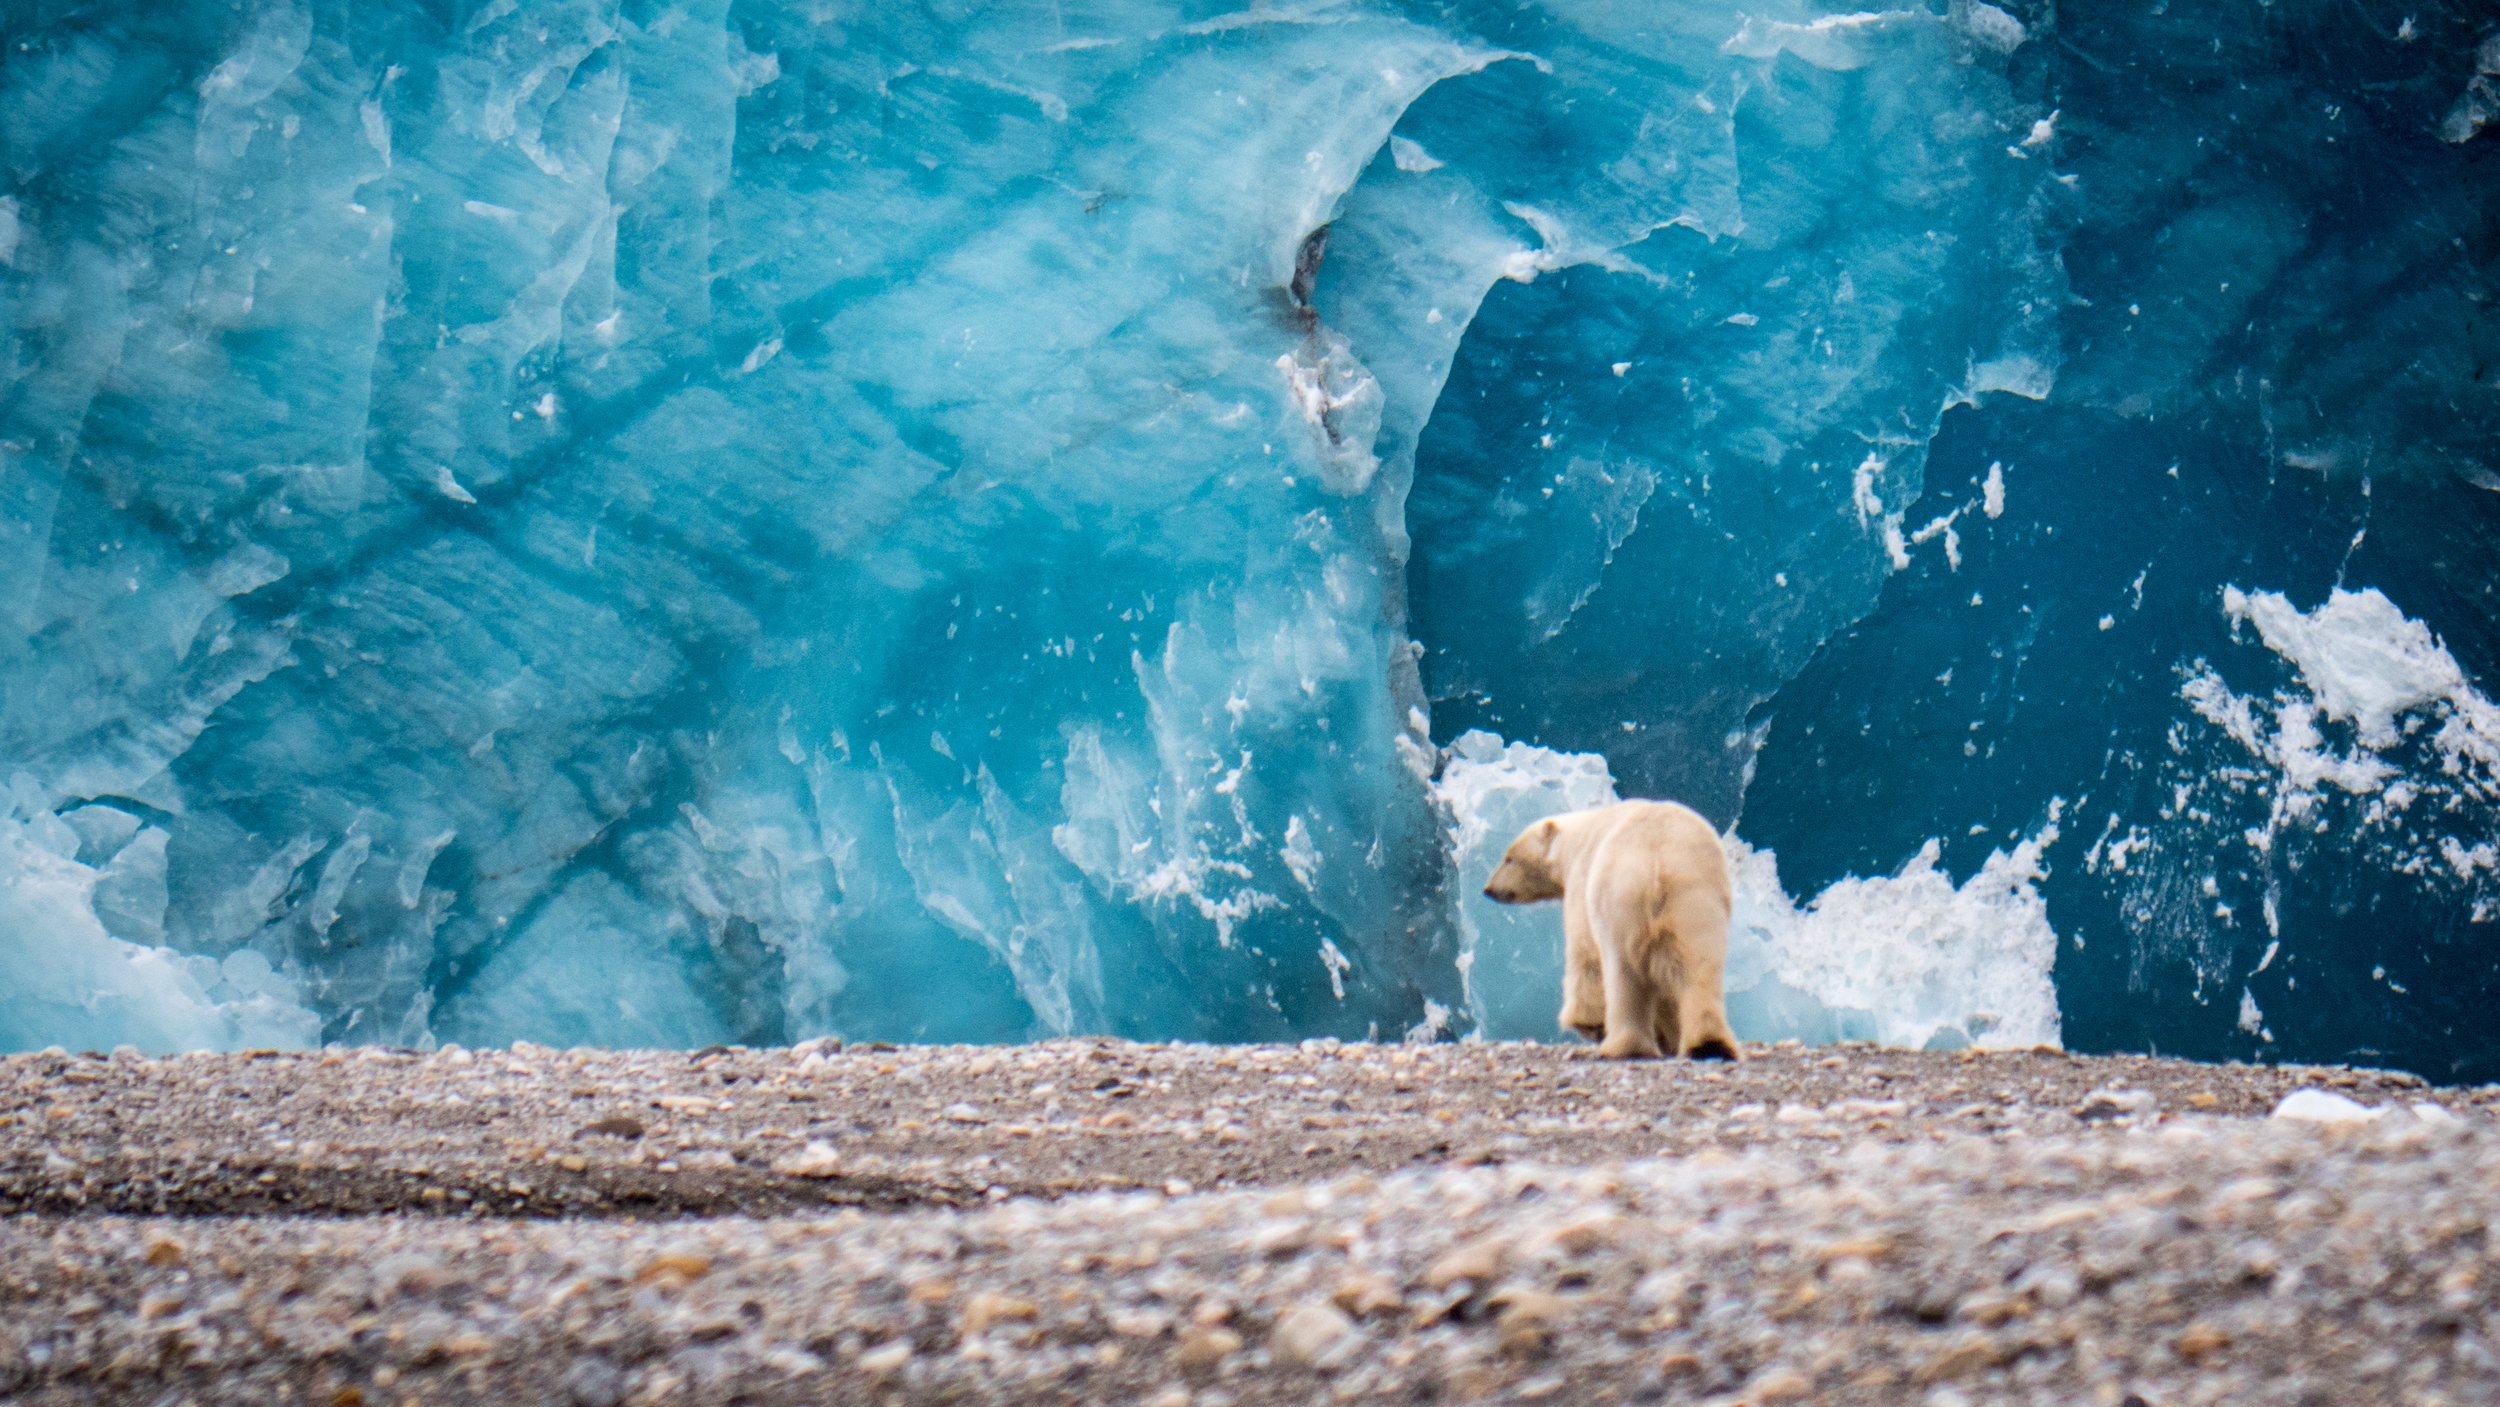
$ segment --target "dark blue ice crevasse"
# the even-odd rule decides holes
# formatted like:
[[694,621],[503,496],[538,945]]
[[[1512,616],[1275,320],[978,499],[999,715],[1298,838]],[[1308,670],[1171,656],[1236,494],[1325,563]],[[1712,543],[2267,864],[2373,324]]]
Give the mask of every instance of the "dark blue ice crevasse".
[[2492,544],[2500,519],[2500,323],[2493,318],[2495,145],[2468,117],[2500,66],[2490,15],[2479,7],[2188,14],[2174,8],[2063,14],[2056,33],[2057,162],[2079,197],[2057,239],[2073,292],[2059,319],[2066,360],[2046,401],[1996,400],[1948,415],[1929,451],[1927,492],[1906,523],[1954,517],[1959,559],[1929,545],[1771,701],[1742,825],[1801,894],[1848,875],[1884,874],[1931,841],[1955,878],[2063,807],[2037,888],[2058,941],[2055,977],[2065,1040],[2083,1049],[2151,1049],[2210,1058],[2348,1060],[2470,1080],[2493,1078],[2499,878],[2479,858],[2500,835],[2483,737],[2500,667]]

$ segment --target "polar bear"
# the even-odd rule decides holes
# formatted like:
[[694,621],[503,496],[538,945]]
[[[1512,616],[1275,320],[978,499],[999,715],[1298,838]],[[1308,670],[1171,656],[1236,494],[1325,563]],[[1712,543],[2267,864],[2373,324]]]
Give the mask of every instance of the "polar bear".
[[1560,897],[1564,905],[1566,956],[1560,1024],[1598,1042],[1600,1058],[1655,1057],[1666,1053],[1733,1060],[1740,1052],[1726,1019],[1722,984],[1731,904],[1730,874],[1718,835],[1700,815],[1677,803],[1636,800],[1541,820],[1520,833],[1486,883],[1483,893],[1499,903],[1522,904]]

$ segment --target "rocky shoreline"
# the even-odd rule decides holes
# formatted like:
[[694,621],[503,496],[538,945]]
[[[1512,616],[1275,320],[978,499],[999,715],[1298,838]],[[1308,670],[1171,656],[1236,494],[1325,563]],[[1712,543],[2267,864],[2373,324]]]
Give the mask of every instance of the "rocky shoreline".
[[2053,1051],[1938,1054],[1851,1047],[1761,1049],[1742,1063],[1595,1062],[1584,1048],[1519,1043],[1223,1047],[1070,1040],[1027,1046],[675,1051],[343,1051],[176,1057],[19,1055],[0,1063],[0,1214],[441,1214],[591,1218],[805,1214],[831,1207],[883,1211],[1085,1191],[1274,1185],[1442,1162],[1596,1164],[1760,1146],[2085,1132],[2126,1116],[2261,1115],[2299,1086],[2342,1089],[2371,1102],[2436,1101],[2463,1113],[2500,1106],[2496,1088],[2431,1090],[2408,1073],[2311,1067],[2216,1066],[2142,1057],[2081,1057]]
[[[1595,1063],[1576,1050],[1525,1045],[1198,1047],[1073,1040],[1029,1047],[677,1052],[346,1052],[190,1058],[11,1056],[0,1079],[0,1400],[178,1402],[1131,1402],[1197,1407],[1314,1401],[2127,1402],[2485,1401],[2500,1391],[2500,1329],[2483,1310],[2488,1219],[2500,1213],[2500,1090],[2428,1088],[2407,1074],[2022,1052],[1944,1055],[1852,1048],[1766,1050],[1737,1065]],[[2300,1088],[2341,1094],[2376,1116],[2339,1124],[2264,1116]]]

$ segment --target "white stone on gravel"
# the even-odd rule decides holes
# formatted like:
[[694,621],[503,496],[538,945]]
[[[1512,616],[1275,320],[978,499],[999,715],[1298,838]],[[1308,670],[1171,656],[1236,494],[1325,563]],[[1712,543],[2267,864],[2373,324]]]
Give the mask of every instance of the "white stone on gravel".
[[841,1157],[831,1144],[818,1140],[809,1142],[801,1149],[772,1163],[773,1171],[787,1175],[815,1179],[836,1177],[841,1172]]
[[2275,1119],[2301,1121],[2332,1125],[2366,1123],[2378,1120],[2384,1111],[2366,1106],[2346,1097],[2311,1087],[2293,1091],[2278,1103],[2270,1116]]

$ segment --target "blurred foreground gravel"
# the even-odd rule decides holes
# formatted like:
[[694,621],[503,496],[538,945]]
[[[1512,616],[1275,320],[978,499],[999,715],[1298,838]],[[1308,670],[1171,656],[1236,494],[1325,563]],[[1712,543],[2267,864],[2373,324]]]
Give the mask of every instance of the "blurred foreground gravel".
[[[0,1221],[0,1403],[189,1403],[1129,1403],[1184,1407],[1340,1401],[2043,1403],[2480,1403],[2500,1400],[2500,1331],[2484,1288],[2500,1168],[2487,1091],[2425,1090],[2409,1077],[2014,1054],[1963,1058],[1865,1050],[1772,1052],[1731,1071],[1676,1064],[1604,1067],[1535,1047],[1184,1049],[1067,1043],[990,1052],[864,1052],[850,1083],[889,1099],[905,1061],[1048,1074],[1110,1050],[1125,1067],[1273,1068],[1289,1093],[1322,1071],[1344,1087],[1373,1062],[1415,1091],[1483,1084],[1467,1113],[1384,1109],[1378,1149],[1408,1150],[1395,1131],[1465,1148],[1302,1176],[1313,1143],[1346,1139],[1342,1095],[1305,1120],[1193,1116],[1184,1143],[1153,1089],[1083,1107],[1138,1117],[1013,1134],[990,1103],[926,1122],[1053,1157],[1103,1149],[1131,1188],[1162,1158],[1171,1174],[1141,1190],[1088,1190],[1078,1178],[988,1180],[1000,1161],[949,1180],[890,1159],[877,1165],[889,1202],[854,1196],[842,1168],[879,1154],[868,1133],[694,1141],[599,1133],[678,1165],[713,1150],[714,1191],[628,1204],[564,1131],[549,1147],[472,1144],[458,1185],[501,1194],[410,1199],[404,1213],[129,1215],[134,1178],[193,1207],[230,1182],[257,1192],[298,1129],[148,1120],[135,1097],[80,1102],[107,1082],[179,1106],[239,1072],[297,1067],[299,1096],[359,1061],[17,1057],[0,1154],[21,1213]],[[464,1089],[460,1072],[491,1061],[498,1080],[562,1083],[589,1066],[732,1064],[740,1084],[784,1091],[837,1065],[819,1052],[581,1055],[526,1050],[374,1063],[400,1100]],[[296,1190],[371,1163],[439,1192],[440,1169],[409,1179],[408,1152],[449,1148],[423,1127],[298,1158]],[[2359,1099],[2376,1116],[2339,1125],[2261,1116],[2302,1083]],[[547,1199],[514,1170],[568,1158],[581,1199]],[[1230,1149],[1243,1174],[1192,1184],[1190,1158]],[[1491,1103],[1494,1079],[1537,1082],[1519,1110]],[[625,1119],[612,1093],[579,1117]]]

